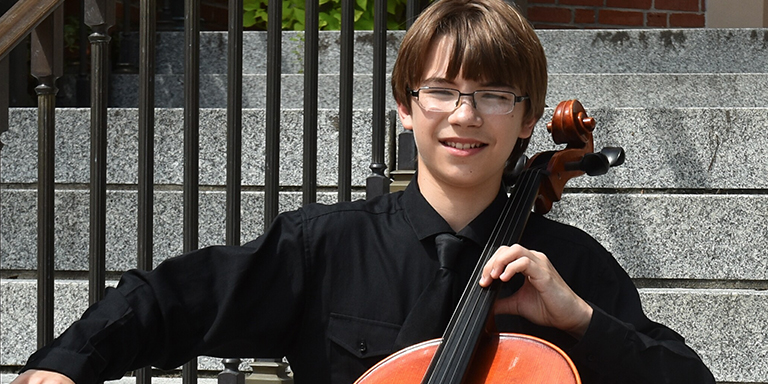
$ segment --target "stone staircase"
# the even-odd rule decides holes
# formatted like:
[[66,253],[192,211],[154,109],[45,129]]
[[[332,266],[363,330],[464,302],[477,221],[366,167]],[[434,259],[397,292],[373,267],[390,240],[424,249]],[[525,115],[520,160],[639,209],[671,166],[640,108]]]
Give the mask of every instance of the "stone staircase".
[[[636,281],[648,315],[680,332],[709,365],[720,383],[768,383],[768,179],[768,29],[692,29],[688,30],[542,30],[538,32],[548,56],[550,76],[547,112],[537,128],[529,154],[554,147],[544,128],[558,102],[577,97],[596,121],[595,146],[623,146],[628,154],[625,164],[603,176],[577,178],[550,216],[585,229],[607,247]],[[36,110],[11,110],[11,130],[2,136],[0,246],[3,272],[0,364],[4,367],[20,365],[34,348],[36,241]],[[56,267],[66,272],[57,284],[57,334],[85,310],[88,233],[88,109],[59,109],[57,116],[57,211]],[[166,33],[159,35],[156,89],[156,146],[155,257],[158,262],[181,252],[182,110],[182,34]],[[114,75],[110,115],[107,270],[119,272],[136,265],[137,95],[135,75]],[[200,246],[223,243],[226,100],[226,34],[204,33],[201,39],[201,149]],[[250,239],[262,232],[265,62],[266,35],[246,32],[244,39],[243,184],[243,240]],[[301,205],[302,33],[284,34],[283,63],[281,170],[281,210],[293,209]],[[335,202],[338,107],[338,34],[321,32],[318,177],[321,188],[318,201]],[[353,180],[360,198],[370,162],[370,123],[371,33],[356,34]],[[389,69],[403,33],[395,32],[388,37]],[[201,369],[218,370],[218,360],[201,358]],[[396,108],[389,95],[387,107]]]

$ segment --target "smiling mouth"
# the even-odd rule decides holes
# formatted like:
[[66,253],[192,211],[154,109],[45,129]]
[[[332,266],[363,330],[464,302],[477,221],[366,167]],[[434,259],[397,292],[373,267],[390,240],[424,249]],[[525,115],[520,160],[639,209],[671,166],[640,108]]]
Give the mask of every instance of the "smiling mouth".
[[481,147],[487,145],[483,143],[463,143],[451,142],[443,141],[442,144],[446,146],[462,150],[472,149]]

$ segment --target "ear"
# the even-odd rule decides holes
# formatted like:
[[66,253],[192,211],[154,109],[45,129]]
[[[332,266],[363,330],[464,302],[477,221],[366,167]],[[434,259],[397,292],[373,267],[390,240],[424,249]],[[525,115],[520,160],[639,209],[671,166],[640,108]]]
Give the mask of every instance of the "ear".
[[532,118],[527,121],[523,121],[520,132],[518,137],[523,139],[530,138],[537,121],[537,119],[532,117]]
[[411,113],[407,106],[398,102],[397,107],[399,117],[403,126],[407,130],[412,130],[413,128]]

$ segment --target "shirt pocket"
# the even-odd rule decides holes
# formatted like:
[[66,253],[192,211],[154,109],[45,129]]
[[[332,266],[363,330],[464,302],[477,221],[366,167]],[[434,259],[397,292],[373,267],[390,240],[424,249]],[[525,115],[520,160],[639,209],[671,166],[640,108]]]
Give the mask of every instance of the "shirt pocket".
[[353,316],[331,313],[327,333],[330,340],[330,355],[332,383],[349,383],[353,382],[372,366],[385,357],[393,353],[394,343],[400,330],[400,325],[367,319]]

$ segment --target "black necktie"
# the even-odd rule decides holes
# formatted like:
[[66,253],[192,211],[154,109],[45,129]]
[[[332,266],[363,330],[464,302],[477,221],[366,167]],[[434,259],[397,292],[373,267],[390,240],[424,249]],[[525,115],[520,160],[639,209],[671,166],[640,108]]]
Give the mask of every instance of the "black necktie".
[[460,264],[461,255],[464,245],[461,239],[451,234],[444,233],[437,235],[435,241],[440,268],[431,282],[419,297],[416,304],[405,320],[395,343],[396,350],[423,341],[441,337],[460,298],[464,285],[457,276],[457,269]]

